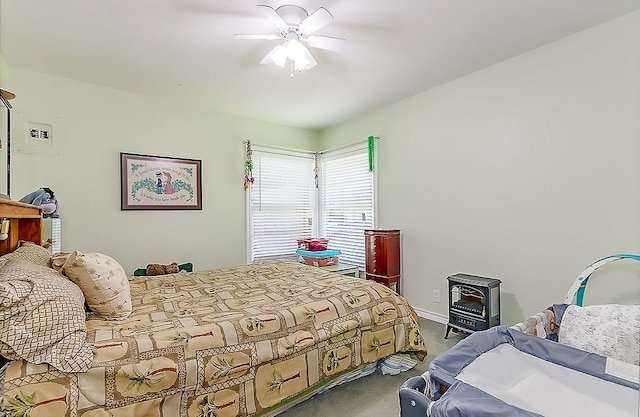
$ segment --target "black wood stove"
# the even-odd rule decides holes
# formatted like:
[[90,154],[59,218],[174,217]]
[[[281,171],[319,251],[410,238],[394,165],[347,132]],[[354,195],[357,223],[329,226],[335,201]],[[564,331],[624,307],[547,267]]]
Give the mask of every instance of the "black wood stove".
[[445,335],[446,340],[451,329],[468,333],[487,329],[500,324],[500,285],[501,281],[497,279],[459,273],[447,277],[449,290],[449,319]]

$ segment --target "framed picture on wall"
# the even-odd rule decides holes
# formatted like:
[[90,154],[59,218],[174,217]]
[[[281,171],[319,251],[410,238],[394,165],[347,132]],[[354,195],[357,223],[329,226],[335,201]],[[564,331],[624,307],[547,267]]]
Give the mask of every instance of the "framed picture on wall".
[[202,210],[201,170],[202,160],[124,153],[120,153],[121,179],[121,210]]

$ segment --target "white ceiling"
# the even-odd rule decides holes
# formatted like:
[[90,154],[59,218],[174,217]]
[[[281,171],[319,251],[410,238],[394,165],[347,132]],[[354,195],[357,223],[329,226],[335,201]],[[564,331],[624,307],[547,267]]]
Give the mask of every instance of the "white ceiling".
[[[186,103],[200,108],[304,128],[321,129],[451,80],[640,8],[640,0],[258,0],[0,0],[0,51],[10,68],[18,67]],[[316,33],[348,40],[341,53],[312,49],[319,66],[290,78],[290,70],[258,63],[279,41],[234,39],[235,33],[276,33],[274,26],[260,11],[256,4],[266,4],[276,8],[283,4],[297,4],[311,12],[322,6],[328,9],[336,20]]]

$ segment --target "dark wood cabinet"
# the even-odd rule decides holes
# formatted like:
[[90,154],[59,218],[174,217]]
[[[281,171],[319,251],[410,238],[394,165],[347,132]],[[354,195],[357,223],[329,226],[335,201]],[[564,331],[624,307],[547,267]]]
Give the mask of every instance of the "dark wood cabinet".
[[378,282],[390,287],[394,286],[397,293],[400,294],[401,289],[400,282],[400,230],[365,230],[365,249],[366,267],[365,278],[371,280]]

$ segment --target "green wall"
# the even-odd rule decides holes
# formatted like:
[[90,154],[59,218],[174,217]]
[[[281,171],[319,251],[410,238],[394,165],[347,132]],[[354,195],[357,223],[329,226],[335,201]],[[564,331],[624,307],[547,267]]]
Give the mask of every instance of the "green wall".
[[[306,150],[335,148],[378,135],[378,226],[402,229],[403,292],[422,316],[446,321],[446,276],[460,271],[502,279],[503,323],[515,323],[555,302],[562,302],[573,279],[592,261],[615,252],[640,252],[640,106],[640,11],[545,46],[318,133],[197,110],[188,106],[12,67],[0,59],[0,85],[16,93],[13,115],[12,198],[17,199],[43,185],[53,188],[60,199],[65,251],[103,252],[117,259],[129,272],[150,262],[193,261],[197,270],[246,262],[245,192],[243,188],[243,140],[251,139],[257,144]],[[125,152],[201,159],[203,163],[203,211],[120,211],[119,152]],[[640,278],[637,265],[622,261],[593,278],[587,291],[587,302],[639,302]],[[53,131],[53,147],[36,148],[25,145],[27,123],[51,124]],[[441,303],[432,302],[433,290],[441,291]]]
[[[447,320],[447,276],[459,272],[495,277],[502,280],[503,323],[515,323],[553,303],[562,302],[571,283],[588,264],[602,257],[619,252],[640,253],[640,12],[632,13],[448,83],[322,132],[321,147],[329,148],[374,134],[381,136],[378,146],[378,226],[402,229],[404,292],[413,306],[438,320]],[[640,266],[630,261],[606,268],[615,275],[591,280],[586,295],[589,302],[640,302]],[[442,303],[433,302],[433,290],[441,291]]]
[[[243,186],[244,164],[244,140],[251,139],[254,143],[308,150],[314,148],[318,133],[294,128],[216,114],[204,113],[183,103],[173,103],[90,84],[51,76],[12,67],[11,89],[18,96],[13,101],[12,199],[17,200],[39,187],[47,186],[55,191],[60,203],[60,212],[63,219],[63,251],[103,252],[113,257],[129,272],[148,263],[193,262],[197,270],[246,263],[245,191]],[[120,152],[124,152],[198,159],[202,159],[203,211],[120,211]],[[52,125],[53,147],[39,147],[26,143],[28,122]]]

